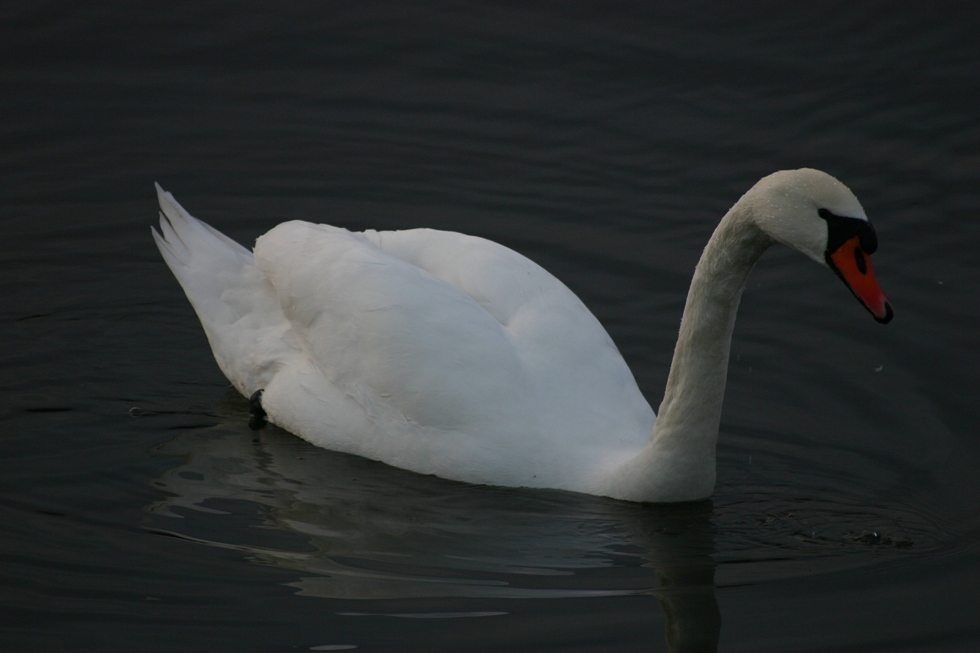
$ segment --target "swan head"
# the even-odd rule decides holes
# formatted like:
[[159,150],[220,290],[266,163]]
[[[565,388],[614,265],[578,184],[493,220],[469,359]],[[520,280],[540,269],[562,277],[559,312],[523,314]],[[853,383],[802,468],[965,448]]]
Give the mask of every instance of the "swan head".
[[741,200],[748,203],[754,221],[759,228],[774,240],[797,250],[834,271],[866,309],[881,323],[888,323],[894,317],[892,308],[876,280],[869,257],[877,248],[876,234],[861,205],[850,189],[829,174],[813,169],[800,169],[774,173],[760,180]]

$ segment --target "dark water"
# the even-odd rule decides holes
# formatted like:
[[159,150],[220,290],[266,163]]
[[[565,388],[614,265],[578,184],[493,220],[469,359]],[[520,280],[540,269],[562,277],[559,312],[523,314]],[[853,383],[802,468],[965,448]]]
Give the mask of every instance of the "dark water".
[[[167,4],[6,2],[0,10],[0,255],[2,372],[0,456],[0,641],[3,651],[449,651],[681,651],[827,651],[974,651],[980,649],[980,437],[977,432],[980,200],[980,12],[973,3],[825,3],[447,4],[413,3]],[[152,181],[160,181],[193,213],[246,243],[283,219],[304,218],[358,229],[429,226],[489,236],[539,261],[576,291],[609,329],[653,405],[659,404],[687,282],[701,248],[722,213],[758,178],[777,169],[804,165],[826,169],[853,188],[878,228],[876,271],[897,312],[887,328],[875,324],[831,274],[786,251],[771,251],[751,276],[735,333],[714,500],[693,506],[641,506],[565,493],[476,487],[441,481],[315,448],[278,430],[249,431],[247,403],[227,388],[193,313],[148,237],[156,215]]]

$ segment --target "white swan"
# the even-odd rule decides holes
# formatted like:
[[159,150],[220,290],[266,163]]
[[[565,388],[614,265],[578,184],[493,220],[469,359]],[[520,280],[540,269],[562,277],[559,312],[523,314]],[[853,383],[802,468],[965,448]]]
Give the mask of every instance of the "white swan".
[[505,247],[477,237],[425,229],[353,233],[340,228],[297,221],[281,224],[258,239],[253,253],[188,214],[158,185],[161,234],[152,229],[157,245],[200,318],[220,368],[235,387],[274,423],[320,446],[372,458],[398,467],[471,483],[563,489],[629,500],[663,502],[708,498],[715,485],[715,453],[733,325],[746,277],[761,254],[776,241],[789,245],[836,272],[880,323],[891,320],[892,310],[876,282],[868,256],[876,249],[876,236],[858,200],[844,184],[820,171],[806,169],[778,172],[759,181],[725,215],[705,249],[692,279],[659,419],[642,396],[627,365],[599,322],[567,287],[535,263]]

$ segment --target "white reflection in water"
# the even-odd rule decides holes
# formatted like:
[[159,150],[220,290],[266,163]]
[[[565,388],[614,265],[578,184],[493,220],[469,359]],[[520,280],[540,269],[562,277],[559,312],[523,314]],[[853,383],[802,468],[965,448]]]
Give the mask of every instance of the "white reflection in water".
[[[445,597],[493,599],[566,599],[646,594],[656,596],[666,613],[668,640],[692,650],[715,650],[720,623],[714,585],[713,537],[710,502],[666,507],[637,505],[564,492],[476,487],[415,474],[354,457],[321,450],[272,427],[253,433],[222,426],[185,432],[159,448],[159,454],[180,456],[184,461],[157,481],[170,497],[150,507],[149,529],[194,542],[241,551],[250,560],[299,572],[293,583],[299,594],[334,599],[419,599]],[[507,614],[506,610],[470,610],[464,601],[458,611],[410,611],[384,614],[406,618],[484,617]],[[344,616],[384,616],[370,611],[350,610]]]
[[[725,487],[716,501],[674,506],[638,505],[564,492],[470,486],[403,471],[360,458],[319,449],[272,426],[254,433],[244,430],[238,404],[227,424],[186,431],[158,448],[161,455],[179,456],[182,462],[156,482],[170,496],[150,508],[150,529],[202,544],[241,551],[248,559],[299,573],[291,584],[300,595],[337,599],[564,599],[653,594],[665,611],[667,638],[672,650],[715,650],[720,626],[715,577],[717,563],[722,585],[752,583],[866,567],[907,553],[928,529],[927,523],[900,524],[916,517],[863,504],[864,496],[813,496],[824,475],[835,472],[814,467],[781,478],[780,467],[793,464],[792,456],[755,455],[753,464],[731,470],[744,491],[740,495]],[[472,609],[463,601],[456,612],[417,610],[396,613],[349,610],[342,615],[435,618],[499,616],[507,611]],[[754,478],[760,468],[774,477]]]
[[[160,453],[182,455],[184,462],[157,481],[172,496],[152,507],[154,529],[211,545],[238,549],[263,562],[317,574],[298,583],[304,592],[336,598],[400,598],[412,596],[464,596],[526,598],[617,595],[653,592],[660,584],[650,565],[656,557],[648,548],[655,533],[646,534],[646,544],[630,521],[655,519],[662,508],[633,505],[562,492],[520,490],[470,486],[396,470],[377,463],[316,448],[272,427],[251,435],[221,427],[185,433],[160,448]],[[695,510],[678,508],[687,519],[699,519],[707,528],[710,503]],[[608,571],[628,567],[634,572],[619,579]]]

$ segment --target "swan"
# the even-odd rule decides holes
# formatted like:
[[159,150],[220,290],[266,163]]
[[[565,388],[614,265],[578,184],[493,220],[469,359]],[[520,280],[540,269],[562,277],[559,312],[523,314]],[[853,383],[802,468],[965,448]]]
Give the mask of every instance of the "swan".
[[836,178],[813,168],[777,172],[761,179],[730,208],[712,235],[693,274],[662,404],[657,417],[607,332],[574,293],[536,263],[504,246],[482,238],[431,229],[353,232],[333,226],[297,221],[282,223],[258,239],[251,252],[187,212],[157,184],[161,230],[150,227],[156,244],[199,317],[219,367],[233,386],[252,401],[253,413],[321,447],[362,456],[408,470],[474,484],[561,489],[631,501],[670,502],[701,500],[713,494],[716,476],[716,448],[734,320],[747,275],[764,251],[775,243],[786,244],[832,270],[879,323],[887,323],[894,314],[875,277],[869,256],[878,247],[875,232],[856,196]]

